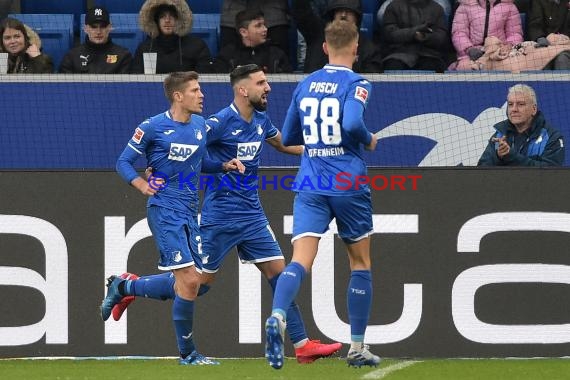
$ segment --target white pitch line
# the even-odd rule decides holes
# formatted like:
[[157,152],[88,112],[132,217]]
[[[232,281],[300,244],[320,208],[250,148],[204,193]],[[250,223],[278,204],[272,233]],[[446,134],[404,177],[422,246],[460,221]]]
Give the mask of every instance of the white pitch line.
[[389,366],[387,367],[381,368],[372,372],[368,373],[361,378],[365,379],[381,379],[391,373],[421,362],[422,361],[404,361]]

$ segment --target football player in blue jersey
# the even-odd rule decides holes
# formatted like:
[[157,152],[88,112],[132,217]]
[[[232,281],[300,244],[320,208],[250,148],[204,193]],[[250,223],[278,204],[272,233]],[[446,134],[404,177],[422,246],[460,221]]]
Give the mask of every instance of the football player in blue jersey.
[[350,366],[377,366],[381,359],[370,352],[364,342],[364,337],[369,318],[372,296],[370,249],[370,236],[373,231],[370,188],[358,182],[350,189],[345,185],[339,186],[338,177],[353,178],[367,175],[366,166],[362,156],[362,148],[373,151],[377,143],[376,137],[368,131],[363,121],[363,114],[369,99],[372,84],[350,69],[356,58],[358,42],[358,32],[354,24],[341,20],[335,20],[326,26],[323,48],[329,59],[329,63],[300,82],[295,91],[283,127],[283,144],[287,146],[304,144],[305,148],[296,181],[301,183],[307,179],[314,184],[322,176],[333,179],[333,185],[326,189],[304,188],[300,186],[295,189],[293,233],[293,258],[280,275],[274,295],[272,313],[266,322],[266,357],[273,368],[280,369],[283,364],[283,338],[285,327],[290,322],[289,306],[295,298],[304,277],[310,270],[316,257],[320,238],[328,229],[329,224],[335,217],[339,235],[347,247],[351,273],[347,294],[348,315],[351,328],[351,345],[346,359]]
[[[213,160],[226,161],[237,158],[245,165],[245,173],[216,174],[212,182],[206,186],[200,224],[203,253],[209,257],[203,257],[202,267],[205,284],[210,284],[226,256],[236,247],[238,255],[242,262],[255,264],[267,280],[273,291],[281,272],[285,266],[285,260],[260,202],[258,191],[258,170],[264,141],[280,152],[297,155],[302,155],[303,146],[285,147],[281,140],[281,134],[271,121],[266,112],[268,102],[267,98],[271,89],[263,70],[256,63],[236,67],[230,74],[230,82],[233,89],[234,97],[232,104],[206,119],[208,153]],[[308,339],[299,309],[294,302],[288,306],[289,316],[288,332],[295,349],[295,353],[298,363],[310,363],[319,358],[329,356],[341,349],[341,343],[324,344],[317,341]]]
[[[197,220],[199,199],[197,190],[198,175],[201,171],[212,172],[227,170],[244,170],[237,158],[224,163],[204,159],[206,148],[206,129],[204,117],[197,115],[202,112],[204,96],[199,85],[197,72],[173,72],[164,79],[164,92],[170,103],[170,109],[146,120],[137,127],[133,136],[117,161],[117,170],[122,178],[145,195],[150,196],[147,203],[147,220],[160,254],[158,269],[165,271],[172,271],[174,279],[172,312],[178,347],[181,356],[180,364],[188,365],[220,364],[197,352],[192,338],[193,328],[194,303],[201,282],[200,271],[200,261],[199,230]],[[120,277],[112,276],[108,279],[108,290],[100,308],[103,320],[108,320],[114,306],[126,296],[139,294],[133,283]],[[138,158],[144,154],[149,165],[162,174],[169,185],[158,188],[138,175],[133,165]]]

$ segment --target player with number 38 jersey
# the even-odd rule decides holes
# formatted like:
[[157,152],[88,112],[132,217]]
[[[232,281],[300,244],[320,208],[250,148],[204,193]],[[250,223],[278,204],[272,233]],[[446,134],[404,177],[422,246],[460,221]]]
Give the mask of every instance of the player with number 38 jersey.
[[[358,31],[354,24],[340,18],[329,23],[325,29],[325,41],[323,48],[329,59],[329,63],[303,80],[295,89],[283,128],[283,142],[284,146],[304,144],[305,148],[296,181],[296,194],[293,207],[293,257],[278,279],[274,296],[271,316],[266,321],[266,343],[265,356],[272,368],[281,369],[284,363],[284,333],[290,322],[288,307],[295,298],[305,277],[310,271],[317,255],[320,240],[328,230],[331,222],[335,219],[338,234],[345,244],[348,255],[351,275],[347,288],[347,308],[350,325],[351,345],[346,357],[349,366],[378,366],[380,358],[370,352],[364,342],[365,332],[368,322],[372,298],[372,284],[370,252],[370,236],[373,232],[371,195],[369,187],[363,187],[355,178],[366,175],[366,168],[361,149],[374,150],[377,144],[377,137],[368,131],[363,122],[363,113],[366,107],[371,89],[370,83],[350,70],[357,57]],[[351,179],[353,186],[347,186],[346,179]]]
[[[342,173],[350,173],[352,182],[357,175],[366,175],[367,170],[362,155],[362,145],[368,145],[371,141],[371,135],[364,124],[362,116],[368,103],[371,91],[371,83],[345,66],[328,64],[321,69],[311,74],[297,86],[283,126],[283,145],[306,145],[296,183],[299,191],[309,191],[316,193],[332,195],[339,193],[347,194],[346,182],[341,182],[338,187],[337,174]],[[359,185],[357,190],[348,190],[348,192],[362,192],[369,191],[367,186]]]

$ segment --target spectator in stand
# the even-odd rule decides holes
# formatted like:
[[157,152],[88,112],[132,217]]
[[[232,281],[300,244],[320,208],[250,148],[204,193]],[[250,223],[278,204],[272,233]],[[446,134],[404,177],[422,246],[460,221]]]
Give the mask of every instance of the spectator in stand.
[[265,24],[268,29],[267,34],[267,39],[270,44],[279,47],[288,56],[291,48],[289,38],[289,31],[290,21],[288,0],[224,0],[222,6],[220,21],[220,46],[222,48],[228,45],[235,45],[239,43],[241,35],[235,24],[236,17],[238,13],[247,9],[258,9],[263,12],[265,20]]
[[101,7],[95,7],[88,10],[85,19],[85,24],[84,29],[86,34],[86,38],[84,43],[70,50],[64,57],[60,65],[59,72],[64,73],[116,74],[129,74],[132,56],[128,49],[113,43],[109,35],[112,29],[109,14],[105,8]]
[[140,11],[139,20],[142,29],[150,36],[139,45],[135,54],[131,71],[133,73],[144,73],[143,53],[150,52],[157,52],[156,73],[169,73],[179,71],[196,71],[202,73],[211,72],[211,54],[205,42],[201,39],[189,34],[192,27],[192,13],[185,0],[146,0]]
[[460,4],[455,13],[452,25],[452,41],[457,54],[457,62],[452,63],[450,70],[470,69],[469,61],[475,61],[482,57],[484,53],[483,49],[486,37],[495,37],[503,43],[502,54],[508,54],[513,46],[523,42],[523,33],[519,11],[512,0],[460,0]]
[[213,72],[228,73],[238,66],[249,64],[256,64],[263,69],[264,73],[289,73],[293,71],[286,53],[279,48],[268,43],[267,38],[267,30],[263,12],[258,9],[247,9],[238,13],[235,21],[236,29],[238,29],[241,37],[238,43],[226,46],[221,49],[213,65]]
[[8,17],[2,21],[0,28],[0,35],[1,39],[0,46],[0,51],[8,52],[8,73],[13,74],[24,73],[28,74],[47,73],[53,73],[53,65],[51,57],[41,52],[41,41],[38,35],[31,29],[18,20],[13,18]]
[[386,44],[386,56],[383,61],[384,70],[432,70],[438,72],[444,72],[447,66],[446,56],[450,46],[448,24],[442,7],[433,0],[394,0],[387,7],[383,16],[383,40]]
[[486,149],[478,162],[478,166],[531,166],[535,167],[552,166],[563,166],[565,151],[562,135],[547,122],[542,112],[538,110],[536,93],[529,85],[518,84],[508,89],[507,106],[507,113],[508,119],[494,125],[495,132],[491,138]]
[[[530,40],[537,42],[538,46],[546,46],[563,43],[568,41],[570,37],[570,2],[567,0],[533,0],[531,3],[530,12],[528,19],[528,36]],[[561,70],[570,70],[570,51],[564,51],[557,55],[556,58],[544,69]]]
[[[306,56],[304,66],[304,71],[309,73],[321,69],[328,61],[323,49],[324,35],[325,25],[334,20],[346,20],[353,23],[359,28],[362,20],[361,0],[329,0],[326,9],[324,17],[319,17],[309,0],[292,0],[291,11],[298,28],[305,40],[307,45]],[[379,48],[368,38],[360,34],[358,44],[357,59],[352,68],[355,72],[367,73],[382,72],[382,58]]]

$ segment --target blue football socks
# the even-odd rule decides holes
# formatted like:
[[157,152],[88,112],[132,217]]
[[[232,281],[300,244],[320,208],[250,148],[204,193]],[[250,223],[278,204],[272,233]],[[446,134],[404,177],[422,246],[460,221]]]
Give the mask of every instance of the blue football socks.
[[[287,331],[290,338],[293,344],[300,342],[308,338],[306,332],[304,324],[299,307],[295,302],[292,302],[287,310]],[[277,283],[280,276],[278,275],[268,280],[274,295]]]
[[368,323],[372,299],[372,287],[371,274],[369,270],[352,270],[347,292],[347,301],[349,320],[351,328],[351,341],[356,342],[363,342],[366,328]]
[[[174,299],[175,297],[174,287],[175,279],[174,275],[170,272],[155,275],[143,276],[136,280],[125,280],[124,295],[134,295],[138,297],[143,297],[161,300]],[[200,296],[208,292],[210,288],[210,285],[201,284],[197,295]]]
[[172,312],[173,319],[177,342],[181,357],[184,358],[195,350],[195,346],[192,335],[193,333],[193,323],[194,301],[190,301],[176,296],[173,303]]
[[298,292],[306,272],[303,266],[296,262],[290,262],[280,275],[277,284],[274,295],[273,303],[272,314],[277,313],[283,316],[283,319],[289,322],[287,317],[287,311],[290,307]]

